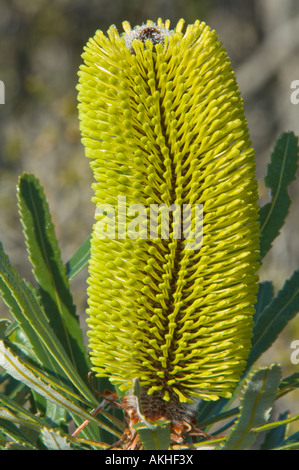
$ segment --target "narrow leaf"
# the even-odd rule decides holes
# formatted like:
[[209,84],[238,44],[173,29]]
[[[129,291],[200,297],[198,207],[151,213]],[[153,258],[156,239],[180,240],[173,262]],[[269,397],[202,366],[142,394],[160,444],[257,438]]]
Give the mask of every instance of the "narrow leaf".
[[262,260],[271,247],[273,241],[278,235],[288,213],[291,202],[288,192],[288,187],[295,178],[297,168],[298,152],[298,141],[293,132],[282,134],[277,141],[274,149],[265,179],[266,186],[271,189],[271,201],[263,206],[260,211],[261,238],[260,241],[260,254]]
[[76,313],[70,288],[63,263],[61,259],[60,252],[47,202],[41,185],[35,175],[23,173],[19,180],[18,191],[18,205],[30,260],[32,264],[34,275],[39,285],[39,294],[45,312],[52,327],[74,366],[86,381],[89,368],[82,333]]
[[273,429],[283,425],[289,424],[291,423],[299,420],[299,414],[285,419],[284,419],[276,421],[262,425],[258,426],[252,430],[256,433],[259,433]]
[[294,390],[299,388],[299,372],[297,372],[283,379],[280,384],[277,398],[280,398],[290,392]]
[[51,328],[43,310],[40,305],[37,297],[31,286],[24,281],[10,263],[8,258],[4,252],[0,242],[0,289],[3,294],[3,299],[10,309],[11,313],[19,323],[31,344],[36,356],[45,369],[50,371],[58,377],[67,377],[70,382],[86,398],[92,401],[94,400],[94,396],[78,374],[53,330]]
[[121,434],[116,432],[116,431],[108,426],[96,417],[88,413],[85,409],[71,401],[51,386],[43,381],[40,377],[35,375],[26,365],[26,364],[13,354],[5,345],[3,341],[0,342],[0,366],[6,369],[9,374],[17,380],[22,382],[35,391],[57,405],[67,410],[71,415],[74,414],[85,420],[92,422],[120,438]]
[[[19,428],[17,425],[10,420],[0,418],[0,429],[2,430],[6,437],[11,439],[15,442],[23,446],[27,449],[28,448],[32,450],[36,450],[34,445]],[[10,443],[7,439],[4,448],[10,447]]]
[[38,332],[40,328],[32,326],[32,321],[36,318],[39,323],[48,328],[48,322],[40,305],[36,294],[30,285],[23,280],[11,264],[0,242],[0,290],[2,293],[2,299],[9,308],[12,315],[22,328],[28,339],[35,354],[35,359],[46,367],[50,366],[52,371],[50,358]]
[[222,437],[218,438],[209,440],[205,440],[198,443],[196,443],[192,445],[192,449],[205,450],[216,450],[217,446],[218,447],[221,442],[225,441],[225,437]]
[[[5,410],[3,409],[9,410],[29,422],[30,421],[37,426],[44,426],[45,424],[43,420],[37,416],[32,414],[26,407],[22,406],[14,400],[2,393],[0,393],[0,399],[1,409]],[[0,413],[2,418],[5,418],[4,414]]]
[[299,449],[299,431],[296,431],[296,432],[290,435],[282,444],[279,449],[279,450],[282,449],[289,448],[289,445],[291,449],[292,447],[297,445]]
[[198,421],[198,423],[197,427],[201,429],[205,428],[206,426],[210,426],[217,422],[224,420],[226,420],[231,417],[237,415],[239,411],[239,407],[235,407],[224,412],[220,412],[216,414],[211,414],[211,416],[206,418],[206,420],[202,421]]
[[40,430],[41,426],[41,424],[31,419],[26,419],[26,417],[24,416],[19,416],[12,411],[6,408],[2,407],[0,407],[0,418],[8,421],[24,428],[31,428],[36,430]]
[[245,449],[252,445],[255,441],[257,436],[253,429],[264,424],[268,421],[277,390],[280,382],[280,368],[277,364],[267,368],[262,368],[254,372],[248,379],[242,395],[241,401],[240,414],[238,419],[227,438],[226,443],[220,448],[223,450],[240,450]]
[[90,244],[91,236],[88,237],[88,238],[80,247],[66,264],[66,273],[69,280],[70,280],[76,276],[88,263],[90,256]]
[[256,360],[260,357],[262,353],[266,351],[276,339],[280,333],[285,327],[288,322],[299,312],[299,269],[293,273],[290,279],[286,281],[283,287],[272,301],[259,316],[258,320],[254,327],[253,332],[252,347],[247,364],[247,369],[249,369]]
[[299,440],[298,442],[290,443],[285,444],[275,449],[278,450],[298,450],[299,448]]
[[47,448],[47,450],[72,450],[72,448],[70,444],[67,440],[66,436],[63,436],[57,431],[52,430],[45,428],[42,431],[42,438],[43,442]]
[[159,420],[161,421],[151,422],[151,428],[148,427],[147,424],[141,422],[134,425],[134,427],[139,435],[140,439],[144,446],[145,450],[167,450],[170,445],[170,422],[165,420]]
[[[40,368],[31,364],[26,363],[26,367],[35,375],[41,378],[45,384],[47,384],[52,387],[58,390],[62,394],[68,396],[72,400],[77,401],[75,402],[80,402],[85,405],[91,407],[95,405],[95,401],[91,402],[91,401],[85,399],[83,396],[76,393],[66,384],[58,380],[54,377],[48,374]],[[9,342],[5,342],[9,349],[10,346]]]
[[[284,425],[277,426],[276,428],[269,430],[266,434],[263,442],[261,445],[260,449],[263,450],[270,450],[275,448],[279,446],[283,443],[285,436],[286,428],[287,424],[282,424]],[[279,416],[279,420],[283,420],[287,418],[288,412],[285,412]]]
[[271,281],[264,281],[266,282],[259,283],[259,288],[257,297],[257,301],[255,307],[256,312],[254,316],[254,322],[256,323],[258,320],[262,312],[263,312],[267,305],[269,305],[273,299],[274,293],[273,285]]

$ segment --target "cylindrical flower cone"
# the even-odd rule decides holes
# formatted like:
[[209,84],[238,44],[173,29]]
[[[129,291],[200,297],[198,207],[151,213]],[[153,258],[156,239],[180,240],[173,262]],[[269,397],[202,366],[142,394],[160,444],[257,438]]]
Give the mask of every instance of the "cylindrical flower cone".
[[84,146],[94,174],[94,201],[97,207],[97,218],[92,235],[88,295],[88,318],[91,358],[94,370],[98,376],[106,376],[123,391],[128,391],[137,377],[141,383],[143,411],[150,418],[155,416],[154,408],[169,416],[177,408],[198,399],[216,400],[220,397],[230,397],[244,369],[251,345],[254,305],[256,300],[259,251],[258,196],[255,175],[255,156],[249,137],[242,101],[228,56],[217,36],[205,23],[197,21],[183,32],[182,20],[171,30],[169,21],[158,20],[134,29],[125,21],[122,35],[112,26],[108,31],[108,38],[99,30],[86,46],[79,74],[79,117]]

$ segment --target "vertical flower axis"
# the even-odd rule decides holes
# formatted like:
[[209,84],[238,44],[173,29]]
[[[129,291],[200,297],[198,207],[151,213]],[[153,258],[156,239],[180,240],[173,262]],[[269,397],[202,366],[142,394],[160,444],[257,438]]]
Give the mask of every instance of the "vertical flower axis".
[[[88,294],[88,317],[91,357],[94,371],[100,376],[106,376],[123,391],[131,389],[134,378],[138,378],[143,392],[143,406],[149,417],[154,416],[150,404],[151,399],[156,408],[188,406],[195,399],[213,400],[230,396],[245,366],[249,351],[256,294],[259,251],[258,201],[254,154],[250,141],[242,102],[230,61],[216,34],[203,22],[197,21],[183,32],[184,21],[180,20],[172,31],[169,21],[149,22],[132,30],[128,22],[123,23],[124,33],[120,34],[113,25],[106,36],[99,30],[87,43],[79,73],[78,91],[80,128],[86,156],[90,158],[95,181],[93,185],[96,205],[109,204],[116,208],[119,196],[125,196],[127,205],[176,204],[203,204],[203,242],[200,250],[186,250],[185,239],[175,239],[173,218],[169,239],[144,237],[132,239],[116,233],[115,239],[101,237],[95,222],[92,236]],[[115,217],[120,223],[123,215],[119,213]],[[161,225],[161,218],[157,212],[156,222]]]

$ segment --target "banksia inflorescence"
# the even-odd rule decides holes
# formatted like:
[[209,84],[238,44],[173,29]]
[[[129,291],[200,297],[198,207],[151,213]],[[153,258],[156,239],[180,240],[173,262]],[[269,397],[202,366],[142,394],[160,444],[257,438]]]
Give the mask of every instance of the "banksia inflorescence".
[[[213,400],[230,396],[244,369],[249,352],[257,285],[259,250],[258,200],[254,155],[249,138],[243,105],[228,57],[216,34],[205,23],[197,21],[183,32],[183,19],[171,31],[169,21],[157,20],[132,30],[127,22],[123,23],[124,33],[120,35],[113,25],[108,31],[108,38],[99,30],[86,46],[79,75],[79,116],[84,145],[94,173],[94,200],[99,209],[92,236],[89,272],[89,332],[92,364],[97,376],[106,376],[124,392],[130,389],[135,378],[139,379],[142,392],[141,401],[145,415],[153,419],[158,413],[170,418],[196,399]],[[183,233],[183,220],[170,211],[169,235],[162,237],[165,221],[158,209],[159,205],[175,208],[190,207],[189,230],[192,216],[197,214],[202,222],[199,244],[190,244],[190,238],[175,236]],[[149,216],[155,221],[150,225]]]

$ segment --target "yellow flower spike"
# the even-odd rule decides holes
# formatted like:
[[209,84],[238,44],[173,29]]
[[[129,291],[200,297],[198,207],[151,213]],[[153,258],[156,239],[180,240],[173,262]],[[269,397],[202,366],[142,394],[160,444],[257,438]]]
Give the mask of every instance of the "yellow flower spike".
[[[257,287],[257,276],[259,253],[258,199],[254,155],[251,145],[242,103],[235,77],[225,50],[214,32],[203,22],[197,21],[183,32],[184,20],[180,20],[174,28],[170,30],[170,22],[159,20],[132,29],[128,22],[123,23],[124,33],[119,34],[114,26],[109,29],[107,38],[100,30],[87,44],[79,74],[79,117],[83,143],[95,177],[93,200],[98,208],[92,237],[89,270],[88,303],[90,348],[93,367],[98,376],[106,376],[124,392],[132,388],[135,377],[139,379],[142,392],[142,405],[149,419],[160,411],[167,418],[183,416],[193,399],[216,400],[220,397],[229,398],[244,369],[249,352]],[[201,222],[198,238],[194,237],[197,221]]]

